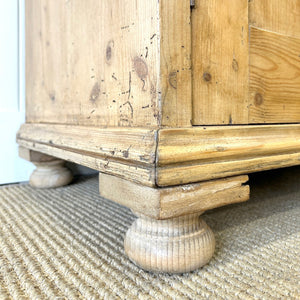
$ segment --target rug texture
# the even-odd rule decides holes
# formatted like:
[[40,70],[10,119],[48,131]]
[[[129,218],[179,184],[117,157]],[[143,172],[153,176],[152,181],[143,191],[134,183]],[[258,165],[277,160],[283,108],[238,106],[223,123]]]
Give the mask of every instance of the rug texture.
[[48,190],[36,190],[25,184],[4,186],[0,187],[0,299],[200,299],[300,299],[300,168],[295,167],[252,175],[250,180],[251,184],[251,199],[247,202],[217,209],[207,212],[203,217],[213,230],[216,237],[216,250],[213,258],[209,264],[194,272],[182,275],[156,274],[143,271],[128,260],[123,251],[123,236],[135,217],[130,210],[99,196],[97,177],[79,178],[70,186]]

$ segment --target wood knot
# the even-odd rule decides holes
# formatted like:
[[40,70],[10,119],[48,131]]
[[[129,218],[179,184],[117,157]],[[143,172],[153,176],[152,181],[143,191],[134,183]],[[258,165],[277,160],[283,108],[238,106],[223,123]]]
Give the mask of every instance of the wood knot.
[[256,93],[255,97],[254,98],[254,102],[256,106],[258,106],[262,105],[264,100],[262,95],[260,93]]
[[133,63],[134,65],[134,69],[136,72],[138,76],[141,80],[145,80],[148,74],[148,67],[145,61],[139,57],[137,55],[134,59]]
[[233,59],[232,63],[232,67],[235,72],[237,72],[239,69],[239,65],[236,59]]
[[177,73],[178,72],[174,71],[170,73],[169,76],[169,84],[175,89],[177,89]]
[[112,54],[112,50],[110,45],[108,45],[106,51],[106,59],[109,61],[111,58]]
[[216,149],[218,152],[222,152],[226,150],[225,148],[221,146],[217,146]]
[[52,100],[50,101],[55,101],[56,100],[55,93],[54,91],[49,93],[49,98]]
[[114,41],[109,41],[106,48],[106,62],[109,63],[110,63],[111,59],[112,59],[113,51]]
[[210,73],[206,72],[203,74],[203,79],[207,82],[211,81],[212,77]]
[[90,101],[94,102],[99,98],[100,92],[100,86],[98,82],[96,82],[91,91],[90,97]]

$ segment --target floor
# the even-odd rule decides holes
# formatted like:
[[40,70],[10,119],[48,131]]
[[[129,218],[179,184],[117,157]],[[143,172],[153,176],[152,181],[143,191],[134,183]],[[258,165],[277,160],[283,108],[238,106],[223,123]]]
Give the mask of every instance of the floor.
[[36,190],[25,184],[0,186],[0,299],[168,299],[300,299],[300,166],[255,174],[250,176],[251,198],[248,202],[232,205],[207,212],[203,217],[216,234],[216,251],[210,263],[201,269],[191,273],[181,275],[157,274],[143,271],[128,260],[123,251],[123,238],[126,231],[135,218],[129,210],[99,196],[97,176],[76,178],[74,183],[66,187],[49,190]]

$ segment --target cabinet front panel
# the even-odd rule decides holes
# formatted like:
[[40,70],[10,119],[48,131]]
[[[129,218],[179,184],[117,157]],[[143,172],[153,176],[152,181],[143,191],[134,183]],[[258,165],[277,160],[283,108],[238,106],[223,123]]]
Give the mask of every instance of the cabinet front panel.
[[295,123],[300,122],[300,0],[292,0],[288,1],[284,0],[252,0],[249,4],[250,42],[250,88],[249,123]]
[[157,126],[158,122],[157,86],[158,78],[158,41],[159,37],[158,12],[158,1],[113,0],[74,0],[70,1],[52,0],[26,0],[26,74],[27,122],[56,123],[95,126]]
[[254,28],[251,28],[250,59],[250,95],[249,118],[249,123],[295,123],[300,122],[300,39],[286,36]]
[[250,0],[249,3],[249,21],[250,25],[270,31],[276,32],[281,34],[300,38],[300,0]]
[[238,0],[232,5],[228,0],[212,0],[206,1],[196,0],[196,5],[192,13],[192,43],[193,87],[193,125],[202,125],[284,123],[300,123],[300,0],[295,0],[254,0],[250,1]]
[[192,53],[193,75],[193,125],[226,124],[243,124],[248,123],[248,80],[249,68],[248,31],[248,1],[242,0],[235,1],[233,6],[231,1],[223,0],[195,0],[195,7],[192,11]]

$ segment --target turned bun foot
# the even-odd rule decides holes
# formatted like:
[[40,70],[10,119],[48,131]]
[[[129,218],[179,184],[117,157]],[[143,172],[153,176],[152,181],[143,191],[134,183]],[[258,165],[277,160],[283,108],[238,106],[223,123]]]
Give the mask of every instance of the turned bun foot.
[[73,177],[71,171],[64,166],[64,161],[60,160],[55,160],[47,162],[34,162],[36,168],[33,172],[30,178],[30,185],[36,188],[53,188],[63,186],[68,184],[72,181]]
[[139,218],[133,223],[126,234],[125,241],[125,251],[130,259],[136,264],[146,270],[159,272],[180,273],[192,271],[199,268],[208,263],[213,255],[215,247],[215,242],[214,235],[212,231],[203,220],[199,218],[200,213],[164,220],[158,220],[152,219],[143,215],[138,215]]

